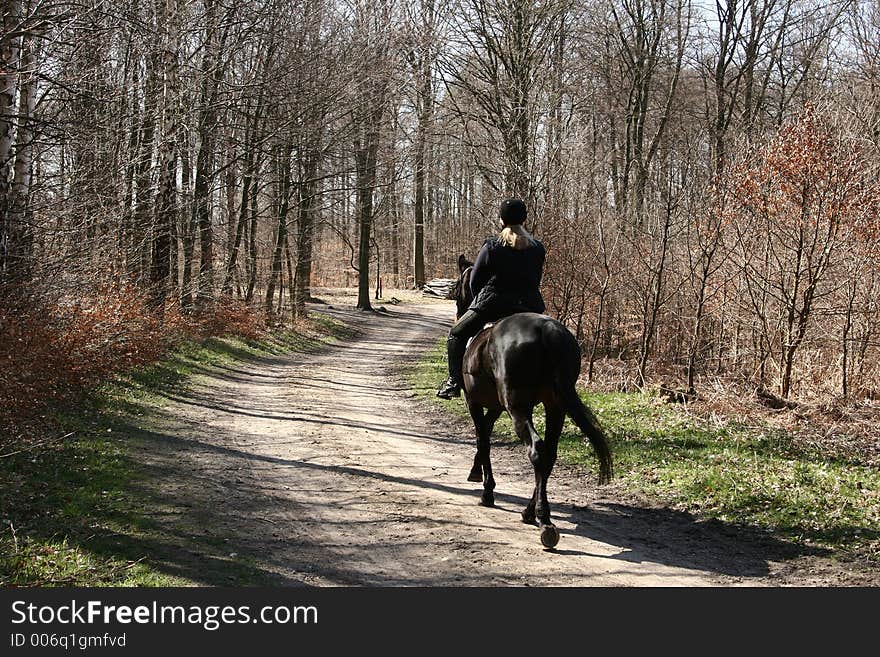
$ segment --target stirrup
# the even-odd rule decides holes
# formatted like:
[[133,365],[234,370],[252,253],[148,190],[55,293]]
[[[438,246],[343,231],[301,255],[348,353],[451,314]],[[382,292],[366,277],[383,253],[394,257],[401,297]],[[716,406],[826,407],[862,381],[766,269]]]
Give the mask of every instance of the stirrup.
[[436,394],[439,397],[446,399],[451,399],[460,397],[461,393],[461,388],[459,384],[450,377],[450,378],[446,380]]

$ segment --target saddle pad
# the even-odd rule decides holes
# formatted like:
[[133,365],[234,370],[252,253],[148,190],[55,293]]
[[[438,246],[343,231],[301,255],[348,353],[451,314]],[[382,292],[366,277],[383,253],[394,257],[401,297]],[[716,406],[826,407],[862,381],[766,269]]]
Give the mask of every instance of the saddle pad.
[[468,347],[469,348],[474,339],[486,330],[494,326],[496,322],[489,322],[484,325],[477,334],[470,338],[468,340],[466,344],[466,351]]

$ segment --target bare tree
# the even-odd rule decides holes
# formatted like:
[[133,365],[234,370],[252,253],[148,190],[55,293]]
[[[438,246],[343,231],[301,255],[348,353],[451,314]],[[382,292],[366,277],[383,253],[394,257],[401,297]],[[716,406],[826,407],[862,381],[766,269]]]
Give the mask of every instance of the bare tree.
[[359,224],[358,247],[358,298],[357,307],[362,310],[371,310],[369,276],[369,265],[371,252],[374,205],[374,194],[377,182],[377,158],[383,126],[386,121],[392,75],[392,48],[394,9],[393,0],[384,0],[379,4],[364,3],[359,0],[355,3],[355,22],[353,38],[361,49],[363,62],[359,67],[355,81],[357,86],[353,119],[353,144],[356,178],[357,215]]
[[414,234],[413,251],[414,283],[417,288],[423,288],[425,281],[424,229],[426,216],[426,185],[429,173],[428,166],[430,142],[434,117],[434,107],[437,92],[436,88],[435,70],[438,53],[437,39],[439,14],[435,0],[418,0],[410,10],[413,14],[409,19],[413,42],[407,57],[414,76],[416,88],[414,102],[416,119],[413,168],[414,186]]
[[[461,43],[446,60],[445,69],[452,91],[467,96],[473,103],[455,105],[466,126],[474,120],[493,138],[500,142],[498,148],[490,147],[497,155],[497,160],[480,163],[487,178],[496,178],[500,172],[500,184],[493,183],[502,195],[523,197],[531,207],[536,207],[537,191],[535,164],[536,160],[536,131],[538,120],[538,73],[544,66],[558,33],[561,15],[566,11],[568,3],[560,0],[463,0],[456,34]],[[482,136],[472,135],[471,139],[483,140]]]
[[22,22],[22,0],[6,0],[1,5],[3,22],[0,37],[0,61],[3,65],[0,69],[0,272],[4,279],[12,275],[12,271],[17,263],[14,254],[16,249],[13,222],[9,215],[11,196],[11,176],[14,159],[15,119],[16,108],[15,103],[17,89]]

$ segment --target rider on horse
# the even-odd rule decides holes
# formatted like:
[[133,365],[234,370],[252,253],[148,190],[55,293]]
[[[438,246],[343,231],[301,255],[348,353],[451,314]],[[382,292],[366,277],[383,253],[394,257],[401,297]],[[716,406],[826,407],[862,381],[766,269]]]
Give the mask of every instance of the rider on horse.
[[529,234],[523,226],[527,215],[525,203],[516,197],[502,201],[500,208],[501,231],[498,237],[490,237],[484,242],[470,273],[470,285],[474,300],[468,310],[451,329],[447,342],[449,376],[437,392],[437,396],[447,399],[459,397],[463,386],[462,363],[468,340],[479,332],[485,324],[519,312],[544,313],[545,305],[539,289],[545,257],[545,249],[542,243]]

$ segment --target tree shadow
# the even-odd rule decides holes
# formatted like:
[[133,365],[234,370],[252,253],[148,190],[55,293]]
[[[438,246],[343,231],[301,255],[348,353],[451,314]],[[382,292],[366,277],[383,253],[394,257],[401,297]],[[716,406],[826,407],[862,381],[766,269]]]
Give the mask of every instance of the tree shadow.
[[[714,520],[699,520],[689,513],[665,508],[648,508],[604,500],[589,506],[554,505],[554,517],[575,525],[572,533],[620,549],[617,554],[589,554],[563,548],[556,552],[563,557],[591,556],[637,563],[651,563],[703,572],[708,574],[745,578],[761,578],[770,574],[769,562],[790,560],[809,555],[827,555],[828,551],[783,540],[757,528]],[[478,487],[459,486],[378,472],[362,467],[318,463],[301,460],[254,454],[230,447],[185,441],[187,449],[213,452],[234,467],[236,463],[259,461],[290,470],[320,471],[357,479],[360,487],[391,483],[429,490],[436,490],[467,498],[467,503],[476,504],[480,491]],[[515,532],[520,510],[528,503],[526,498],[496,490],[497,510],[510,514],[511,530]],[[327,564],[324,574],[341,582],[351,583],[362,582],[365,573],[350,571],[341,563],[325,555],[316,562]],[[282,510],[290,512],[291,498],[260,495],[250,498],[253,512],[270,514]],[[321,546],[303,543],[301,547],[309,557],[303,561],[305,569],[315,562],[314,551]],[[305,518],[321,505],[314,500],[308,503],[303,500],[300,512]],[[175,461],[161,477],[180,479],[179,462]],[[181,441],[178,437],[153,435],[153,439],[169,443]],[[420,508],[413,510],[420,519],[429,518],[432,510]],[[479,527],[479,514],[475,509],[473,525]],[[267,554],[254,554],[255,559],[266,560]],[[299,479],[295,473],[288,478]],[[433,583],[430,578],[421,583]]]
[[665,508],[640,507],[622,503],[606,501],[596,503],[588,507],[571,507],[569,519],[575,526],[574,533],[619,548],[620,552],[607,558],[637,563],[649,562],[721,575],[745,578],[761,578],[770,574],[769,562],[790,560],[805,556],[817,556],[830,554],[828,550],[787,541],[759,528],[712,519],[701,520],[686,512]]

